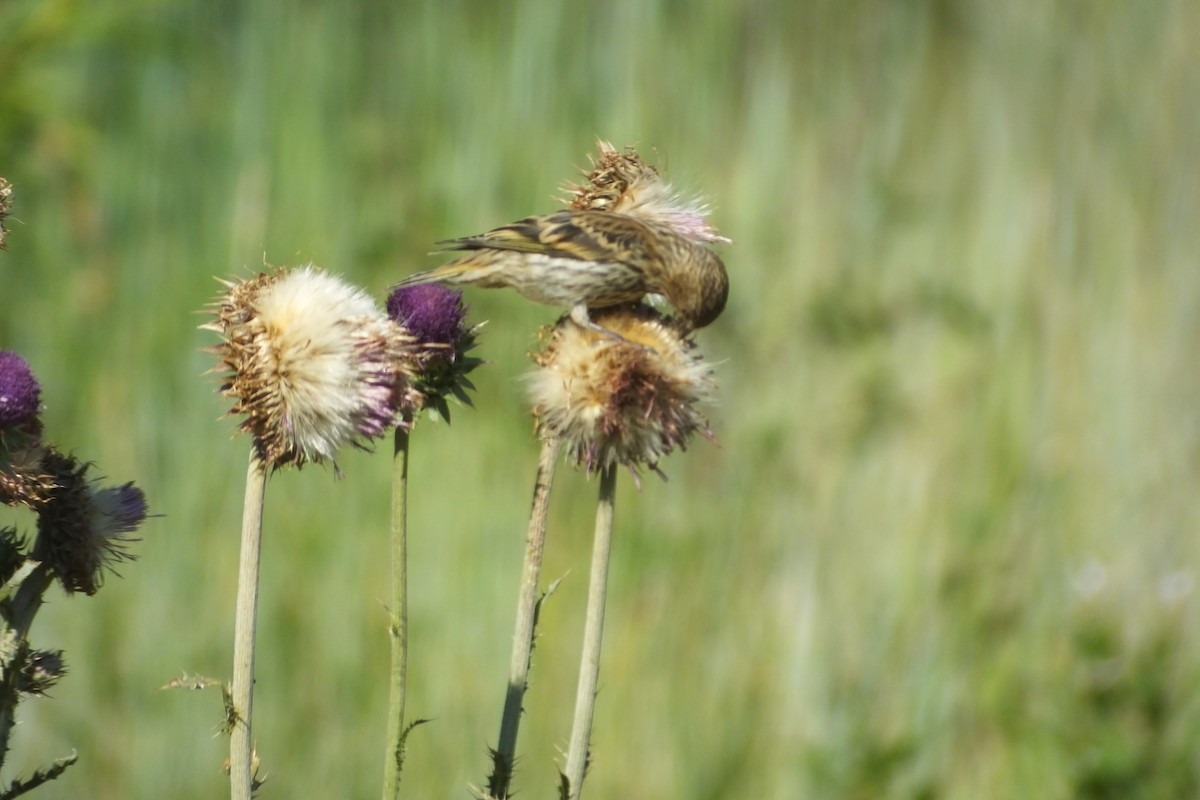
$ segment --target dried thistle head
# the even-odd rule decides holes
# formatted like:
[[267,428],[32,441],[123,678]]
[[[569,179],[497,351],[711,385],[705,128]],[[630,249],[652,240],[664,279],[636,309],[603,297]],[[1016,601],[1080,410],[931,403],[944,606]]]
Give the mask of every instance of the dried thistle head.
[[47,564],[68,593],[83,592],[92,596],[102,584],[103,568],[136,558],[128,549],[128,544],[141,540],[131,535],[147,517],[147,506],[143,492],[131,483],[115,487],[100,487],[86,476],[90,465],[55,451],[48,451],[43,465],[55,483],[46,501],[38,510],[38,534],[33,557]]
[[7,230],[4,223],[11,210],[11,197],[12,191],[11,186],[5,178],[0,177],[0,249],[5,249]]
[[11,505],[23,505],[34,509],[44,504],[55,487],[54,478],[42,467],[47,450],[38,437],[10,431],[0,431],[0,504]]
[[476,388],[466,376],[483,361],[466,354],[476,346],[476,336],[482,325],[468,326],[466,322],[467,309],[462,300],[462,293],[437,284],[423,284],[396,287],[388,297],[386,305],[389,317],[407,331],[416,341],[413,372],[403,406],[409,416],[423,408],[428,408],[449,421],[449,408],[445,399],[451,395],[466,406],[473,405],[466,391]]
[[348,443],[362,447],[394,425],[411,366],[412,340],[401,327],[388,319],[365,292],[311,265],[292,270],[282,269],[241,282],[226,282],[227,291],[210,306],[216,320],[201,327],[220,333],[224,341],[210,350],[219,357],[226,376],[220,391],[235,401],[230,413],[246,416],[239,428],[252,436],[258,458],[273,467],[331,460],[339,448]]
[[657,463],[677,447],[683,450],[695,432],[712,438],[706,421],[696,407],[713,400],[716,385],[710,366],[696,353],[694,343],[680,335],[665,317],[646,306],[616,307],[594,313],[593,322],[621,338],[578,325],[566,316],[551,330],[547,346],[533,358],[540,368],[529,378],[538,432],[543,438],[558,437],[574,461],[594,473],[616,462],[636,470],[642,464],[658,472]]
[[598,155],[588,155],[593,168],[584,173],[587,182],[568,186],[570,208],[577,210],[600,210],[620,213],[668,226],[681,236],[702,244],[729,243],[729,239],[719,234],[707,220],[711,209],[703,200],[684,196],[665,181],[657,169],[643,161],[634,148],[628,147],[622,152],[617,150],[607,141],[597,140]]

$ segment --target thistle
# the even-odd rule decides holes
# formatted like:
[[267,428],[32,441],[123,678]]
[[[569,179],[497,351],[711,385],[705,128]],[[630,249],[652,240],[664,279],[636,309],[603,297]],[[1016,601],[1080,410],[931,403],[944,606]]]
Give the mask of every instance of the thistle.
[[620,152],[607,141],[597,140],[598,155],[588,157],[593,167],[584,173],[585,184],[568,184],[565,202],[572,210],[595,210],[616,212],[666,226],[679,235],[701,244],[726,244],[732,241],[718,232],[707,219],[711,211],[709,204],[701,198],[689,198],[666,182],[658,170],[644,161],[632,146]]
[[116,487],[100,487],[86,476],[91,465],[80,463],[71,457],[50,450],[42,463],[53,483],[38,517],[38,538],[33,557],[48,566],[68,594],[79,592],[93,596],[102,584],[104,568],[134,559],[127,545],[140,540],[131,536],[146,518],[147,506],[144,494],[131,483]]
[[0,431],[12,429],[26,429],[37,423],[37,416],[41,407],[40,395],[41,389],[26,361],[18,354],[6,351],[0,351]]
[[468,308],[463,304],[461,292],[432,284],[397,288],[387,298],[388,316],[404,328],[415,341],[412,375],[401,407],[411,415],[424,408],[448,422],[450,415],[447,398],[452,397],[460,403],[469,407],[473,404],[466,392],[476,388],[466,375],[484,362],[467,354],[475,348],[477,335],[485,323],[469,326],[465,322]]
[[666,318],[644,305],[610,311],[598,317],[598,322],[621,338],[616,338],[579,326],[564,318],[552,329],[546,347],[533,358],[540,367],[528,379],[540,436],[561,439],[569,457],[589,472],[596,473],[623,463],[636,475],[641,465],[661,474],[657,463],[676,448],[683,449],[695,433],[711,437],[707,422],[697,407],[713,401],[716,386],[711,368],[697,353],[693,342],[679,334]]
[[346,444],[365,448],[367,440],[383,435],[392,425],[411,370],[412,338],[383,314],[368,294],[312,266],[291,270],[281,269],[242,282],[224,282],[228,291],[211,306],[216,320],[201,327],[221,334],[224,342],[213,348],[227,374],[221,392],[235,401],[230,413],[246,417],[239,428],[251,436],[257,458],[272,468],[333,460],[335,453]]
[[[546,595],[538,596],[549,497],[557,454],[563,449],[576,464],[601,475],[584,645],[570,748],[561,783],[564,797],[578,797],[585,772],[598,667],[612,526],[616,465],[625,464],[637,480],[642,466],[659,472],[659,461],[676,448],[683,449],[695,433],[712,437],[698,406],[711,400],[716,386],[710,370],[683,334],[713,322],[725,307],[729,284],[723,263],[706,245],[730,242],[708,222],[708,205],[677,192],[630,148],[621,154],[603,140],[583,184],[568,186],[567,211],[530,217],[479,235],[450,241],[448,249],[468,252],[449,263],[406,279],[402,286],[438,281],[454,285],[509,286],[531,300],[572,309],[549,333],[546,347],[534,357],[540,368],[529,380],[537,429],[542,442],[519,593],[509,677],[497,748],[491,750],[492,772],[477,797],[498,800],[509,796],[538,611]],[[657,293],[671,302],[677,318],[668,318],[637,302]]]
[[53,479],[42,466],[46,450],[41,440],[42,426],[39,415],[41,408],[40,387],[26,361],[16,353],[0,350],[0,503],[11,505],[20,504],[35,508],[43,504],[55,485]]
[[468,407],[472,404],[465,390],[475,388],[466,375],[482,362],[466,353],[474,348],[476,334],[482,325],[468,327],[461,293],[432,284],[395,289],[387,299],[389,319],[403,328],[414,341],[412,373],[400,405],[400,418],[394,436],[391,524],[392,599],[389,632],[391,647],[391,667],[389,677],[389,707],[383,795],[385,800],[398,798],[406,737],[419,721],[405,725],[408,641],[407,564],[407,495],[409,451],[414,415],[424,408],[448,422],[450,417],[446,398],[451,395]]
[[395,425],[411,368],[412,338],[385,316],[368,294],[313,266],[291,270],[281,269],[241,282],[224,282],[227,291],[211,305],[215,320],[201,327],[221,334],[222,342],[213,349],[226,373],[221,392],[235,401],[231,413],[245,416],[240,428],[252,436],[252,450],[247,475],[239,572],[232,698],[235,723],[231,732],[231,790],[234,800],[249,800],[256,782],[251,742],[255,633],[263,501],[267,468],[330,461],[343,445],[363,447]]
[[[146,496],[131,483],[107,488],[88,476],[91,466],[63,454],[42,441],[40,386],[24,359],[13,353],[0,351],[0,503],[30,508],[37,516],[37,532],[32,544],[14,528],[0,528],[0,762],[8,751],[17,702],[24,695],[44,695],[66,672],[61,650],[33,650],[27,637],[50,584],[56,579],[67,594],[95,594],[103,583],[105,571],[114,571],[114,565],[134,559],[128,545],[138,540],[133,534],[147,516]],[[5,796],[15,796],[56,777],[76,759],[72,755],[0,791]]]
[[677,448],[683,449],[696,432],[711,437],[706,421],[696,407],[712,400],[716,388],[710,367],[696,354],[693,343],[679,335],[669,321],[648,307],[638,306],[608,311],[596,321],[617,338],[579,326],[564,317],[552,331],[546,348],[534,358],[540,367],[530,379],[538,430],[542,440],[560,442],[570,457],[589,472],[600,474],[600,481],[584,636],[573,724],[562,779],[564,797],[579,798],[589,759],[588,751],[598,678],[612,532],[617,465],[625,465],[636,476],[641,465],[659,472],[659,461]]

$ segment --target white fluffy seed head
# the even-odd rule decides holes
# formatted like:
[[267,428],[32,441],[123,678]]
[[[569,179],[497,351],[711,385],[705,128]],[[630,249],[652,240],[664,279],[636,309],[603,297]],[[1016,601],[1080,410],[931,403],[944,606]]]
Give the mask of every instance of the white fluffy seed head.
[[404,388],[412,340],[380,310],[369,294],[311,265],[289,271],[283,270],[229,286],[229,291],[215,305],[217,321],[204,327],[221,332],[225,341],[215,349],[229,373],[223,392],[236,400],[233,412],[247,415],[241,429],[253,435],[260,458],[273,465],[329,460],[346,443],[358,444],[381,435],[395,422],[397,402]]
[[716,386],[711,367],[695,352],[694,344],[676,333],[658,313],[644,306],[617,308],[593,313],[593,321],[622,338],[581,327],[565,316],[553,330],[546,348],[534,358],[540,367],[529,379],[539,433],[544,437],[559,437],[573,459],[590,471],[596,471],[618,462],[636,470],[640,464],[656,470],[659,460],[677,447],[684,449],[694,432],[710,436],[707,423],[697,406],[713,401]]
[[570,208],[582,210],[603,210],[624,214],[668,227],[687,239],[701,244],[730,243],[729,239],[719,234],[708,220],[712,208],[703,199],[690,197],[674,189],[654,167],[644,162],[632,147],[620,152],[609,142],[600,139],[597,143],[598,154],[590,157],[593,168],[585,174],[586,183],[568,187]]

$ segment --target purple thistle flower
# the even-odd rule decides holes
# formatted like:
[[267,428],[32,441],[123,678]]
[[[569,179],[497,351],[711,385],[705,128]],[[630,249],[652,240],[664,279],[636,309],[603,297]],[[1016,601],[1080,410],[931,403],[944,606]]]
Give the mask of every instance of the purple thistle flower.
[[36,416],[40,405],[40,387],[26,361],[18,354],[6,351],[0,351],[0,429],[13,427],[29,421]]
[[464,332],[463,324],[466,316],[466,309],[462,301],[462,293],[436,284],[400,287],[389,295],[386,303],[389,318],[403,326],[422,344],[434,344],[455,345]]
[[94,491],[93,497],[95,508],[95,525],[98,530],[109,531],[108,537],[136,530],[146,518],[148,510],[144,492],[132,483],[132,481],[117,487],[108,487]]
[[402,404],[406,417],[423,408],[448,421],[450,412],[445,398],[452,396],[460,403],[471,406],[466,390],[475,388],[466,375],[482,362],[466,354],[475,347],[475,337],[482,325],[469,326],[465,324],[467,309],[462,301],[462,293],[436,284],[399,287],[392,291],[386,302],[389,317],[417,341],[420,347],[412,380]]

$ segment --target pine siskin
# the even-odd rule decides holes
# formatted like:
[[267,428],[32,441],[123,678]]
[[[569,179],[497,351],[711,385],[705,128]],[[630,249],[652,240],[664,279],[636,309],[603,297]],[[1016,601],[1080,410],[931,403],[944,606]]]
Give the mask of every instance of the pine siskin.
[[464,250],[471,252],[434,269],[409,276],[399,283],[400,287],[434,282],[455,285],[475,285],[487,288],[510,287],[528,299],[548,305],[571,308],[572,319],[593,329],[587,308],[605,308],[639,300],[648,293],[663,294],[690,330],[712,323],[724,309],[728,293],[728,280],[723,261],[707,247],[683,237],[666,225],[608,211],[575,210],[529,217],[482,234],[443,242],[449,251]]

